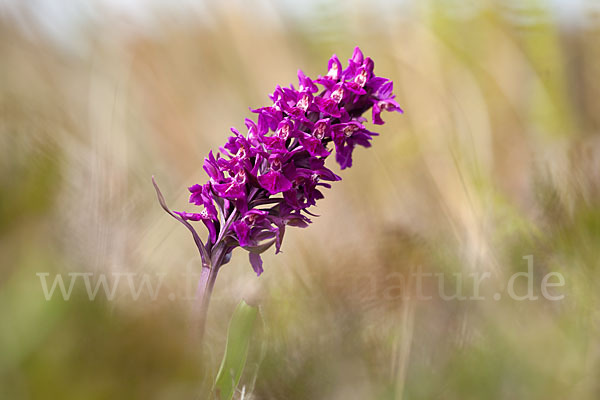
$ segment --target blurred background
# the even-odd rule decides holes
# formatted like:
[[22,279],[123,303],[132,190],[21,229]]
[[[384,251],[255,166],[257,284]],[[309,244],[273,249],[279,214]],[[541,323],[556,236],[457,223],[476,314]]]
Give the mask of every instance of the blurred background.
[[[600,135],[600,3],[596,1],[328,1],[99,1],[64,2],[3,0],[0,9],[0,399],[129,399],[206,398],[223,354],[229,318],[240,298],[250,298],[261,306],[261,314],[236,399],[600,399]],[[154,174],[171,208],[189,210],[186,187],[207,180],[201,166],[207,152],[223,144],[232,125],[241,129],[251,107],[266,105],[274,86],[295,83],[298,67],[312,77],[326,73],[327,61],[333,52],[346,61],[356,44],[375,61],[377,74],[392,79],[405,115],[388,113],[371,150],[357,149],[355,163],[313,211],[321,215],[307,230],[288,229],[282,254],[265,256],[265,273],[257,279],[241,250],[221,272],[210,307],[206,342],[202,346],[190,332],[194,305],[182,295],[190,281],[181,274],[200,269],[196,249],[187,231],[160,209],[149,178]],[[91,273],[115,277],[114,273],[149,275],[154,286],[164,277],[159,295],[133,298],[125,285],[119,285],[112,300],[101,294],[91,302],[80,280],[67,302],[57,293],[47,302],[38,273],[48,273],[48,285],[59,274]],[[413,271],[451,276],[490,273],[481,290],[486,300],[419,300],[403,294],[414,293]],[[533,256],[535,293],[547,272],[560,272],[565,278],[561,301],[494,299],[514,272],[526,271],[528,255]]]

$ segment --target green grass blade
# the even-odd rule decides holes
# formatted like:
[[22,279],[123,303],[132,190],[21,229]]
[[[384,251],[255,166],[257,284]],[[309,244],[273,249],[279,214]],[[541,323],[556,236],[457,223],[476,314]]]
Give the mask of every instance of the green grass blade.
[[221,365],[215,381],[214,390],[215,397],[220,400],[230,400],[233,396],[238,385],[245,365],[250,341],[255,325],[256,319],[258,312],[258,307],[249,306],[244,300],[241,300],[234,312],[229,325],[227,342],[225,351]]

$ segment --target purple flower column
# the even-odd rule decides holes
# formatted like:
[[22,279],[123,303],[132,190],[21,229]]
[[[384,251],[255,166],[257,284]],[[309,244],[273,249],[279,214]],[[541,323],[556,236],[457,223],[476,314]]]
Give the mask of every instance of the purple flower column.
[[[357,146],[370,147],[372,139],[378,134],[367,129],[364,124],[368,120],[361,115],[372,109],[372,122],[378,126],[384,123],[380,116],[383,111],[402,111],[395,99],[392,81],[374,75],[374,62],[357,47],[344,70],[336,55],[329,60],[327,74],[314,81],[298,70],[299,87],[277,87],[270,97],[272,105],[253,110],[258,116],[256,121],[246,119],[247,134],[243,135],[234,128],[227,142],[215,156],[211,150],[203,165],[210,179],[203,185],[196,184],[190,187],[190,203],[203,207],[199,212],[173,212],[167,206],[153,178],[159,201],[164,210],[184,225],[190,231],[199,251],[203,265],[198,290],[200,301],[200,336],[202,336],[210,297],[219,269],[230,260],[232,251],[237,247],[248,250],[250,264],[258,276],[264,271],[260,254],[275,244],[276,254],[280,251],[286,226],[306,227],[311,222],[308,216],[315,216],[308,209],[323,197],[322,188],[331,188],[330,182],[342,179],[325,166],[325,160],[335,149],[335,158],[342,170],[352,166],[352,155]],[[209,232],[204,243],[190,222],[202,221]],[[320,93],[317,84],[322,86]]]

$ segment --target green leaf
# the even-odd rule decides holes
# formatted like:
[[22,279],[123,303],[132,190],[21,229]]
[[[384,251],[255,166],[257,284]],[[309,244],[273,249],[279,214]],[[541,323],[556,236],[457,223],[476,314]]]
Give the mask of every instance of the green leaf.
[[243,300],[241,300],[234,312],[229,325],[226,347],[221,365],[215,381],[213,392],[218,400],[231,400],[238,385],[245,365],[250,341],[255,325],[256,319],[258,312],[258,307],[250,306]]

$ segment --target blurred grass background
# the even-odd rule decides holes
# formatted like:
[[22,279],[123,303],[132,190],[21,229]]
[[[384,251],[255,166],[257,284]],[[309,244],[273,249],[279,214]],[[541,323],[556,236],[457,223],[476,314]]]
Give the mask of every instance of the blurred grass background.
[[[223,353],[227,322],[240,297],[261,298],[261,327],[255,336],[242,382],[246,399],[596,399],[600,397],[599,289],[600,225],[600,8],[596,2],[491,1],[339,2],[315,0],[300,6],[290,2],[186,2],[176,5],[97,2],[10,2],[0,5],[0,342],[0,399],[206,398]],[[298,67],[312,77],[322,73],[332,52],[347,60],[356,44],[375,60],[377,74],[392,79],[405,115],[388,115],[372,150],[357,150],[355,165],[319,204],[314,224],[305,230],[288,230],[282,255],[265,257],[265,274],[256,279],[242,251],[221,272],[212,301],[204,351],[189,333],[192,304],[165,294],[184,291],[180,273],[200,265],[188,232],[159,209],[149,177],[154,174],[173,209],[186,209],[187,186],[207,179],[200,166],[207,152],[223,144],[230,126],[242,127],[249,108],[266,104],[273,87],[294,82]],[[500,291],[510,275],[526,269],[525,255],[534,255],[536,288],[548,271],[564,274],[563,301],[440,301],[401,300],[389,278],[419,269],[430,273],[490,272],[485,294]],[[83,285],[75,285],[73,299],[45,301],[36,272],[87,272],[167,273],[161,294],[155,302],[144,298],[134,302],[124,291],[113,300],[88,301]]]

